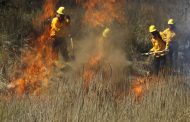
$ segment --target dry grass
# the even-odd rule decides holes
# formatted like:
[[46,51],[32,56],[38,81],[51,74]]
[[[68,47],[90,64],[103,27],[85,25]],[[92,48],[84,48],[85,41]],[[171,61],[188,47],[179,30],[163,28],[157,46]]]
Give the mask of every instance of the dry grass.
[[[46,88],[40,96],[28,96],[26,95],[22,97],[0,95],[0,121],[3,122],[70,122],[82,122],[84,121],[89,122],[93,121],[94,122],[146,122],[186,122],[190,121],[190,94],[190,89],[187,83],[189,80],[180,76],[162,76],[158,78],[148,79],[148,83],[143,86],[145,90],[143,96],[137,100],[131,90],[131,76],[123,73],[115,73],[109,82],[101,79],[101,77],[97,76],[90,87],[90,91],[86,94],[84,91],[82,78],[75,75],[65,74],[65,72],[61,72],[60,76],[55,76],[50,82],[48,90]],[[136,55],[138,51],[147,51],[149,43],[148,31],[147,27],[151,24],[156,24],[161,31],[165,27],[164,25],[169,17],[172,17],[179,20],[178,23],[183,24],[182,29],[186,26],[187,13],[186,8],[188,7],[187,0],[176,0],[172,4],[165,0],[158,0],[154,2],[151,0],[147,0],[138,5],[138,1],[132,1],[128,0],[126,7],[126,22],[121,26],[123,27],[121,36],[124,36],[125,45],[125,51],[128,55],[128,58],[134,58],[129,54]],[[17,0],[14,4],[21,2],[21,6],[17,12],[15,9],[0,8],[2,16],[0,16],[1,23],[0,28],[0,63],[6,67],[6,75],[9,76],[19,67],[14,67],[14,63],[20,64],[20,53],[19,51],[27,39],[29,34],[33,29],[31,21],[35,15],[36,17],[39,6],[37,2],[33,2],[38,5],[35,10],[33,6],[28,3],[30,8],[27,7],[24,0]],[[73,28],[74,38],[80,38],[83,33],[78,31],[81,27],[81,19],[82,14],[75,13],[79,8],[77,10],[73,9],[72,16],[74,25]],[[4,76],[5,74],[2,75],[1,82],[7,82],[9,79]],[[16,52],[11,50],[13,45],[17,45]],[[6,46],[6,42],[10,42],[10,45]],[[80,40],[76,43],[80,44]],[[135,59],[129,59],[132,61]]]
[[[190,102],[188,102],[190,98],[189,88],[185,83],[183,78],[176,76],[172,76],[150,79],[144,88],[148,88],[144,92],[143,96],[139,100],[135,101],[135,96],[131,91],[129,94],[128,89],[123,89],[123,92],[125,95],[120,94],[117,96],[114,95],[118,89],[122,89],[117,86],[118,83],[108,83],[112,85],[105,84],[106,81],[101,82],[99,77],[95,78],[94,83],[92,87],[96,86],[96,88],[93,88],[87,93],[84,92],[82,82],[79,78],[72,78],[62,74],[63,78],[58,81],[57,79],[52,80],[49,90],[44,92],[41,96],[24,96],[20,98],[13,97],[6,100],[1,100],[0,105],[0,121],[13,122],[55,122],[62,122],[66,121],[70,122],[81,121],[108,122],[148,122],[156,121],[163,122],[186,122],[190,120]],[[127,85],[127,79],[122,83]]]

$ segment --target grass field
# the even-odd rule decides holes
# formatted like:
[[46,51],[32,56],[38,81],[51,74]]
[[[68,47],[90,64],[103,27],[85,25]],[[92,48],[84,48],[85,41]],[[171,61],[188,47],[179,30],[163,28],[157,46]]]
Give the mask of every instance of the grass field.
[[88,93],[84,92],[82,81],[78,78],[74,79],[70,77],[62,75],[62,79],[52,82],[51,86],[48,90],[44,90],[42,95],[38,96],[8,97],[0,101],[0,121],[13,122],[61,122],[65,121],[70,122],[80,121],[81,122],[85,121],[104,122],[153,122],[151,121],[160,122],[188,122],[190,119],[190,103],[188,102],[190,98],[189,88],[187,84],[185,83],[185,79],[178,76],[171,76],[159,78],[150,79],[146,81],[147,83],[143,85],[143,95],[138,99],[136,99],[134,93],[130,89],[132,88],[120,88],[127,85],[126,81],[122,82],[123,86],[119,86],[115,83],[111,85],[106,85],[108,84],[99,81],[98,75],[95,79],[92,87],[96,86],[96,88],[90,89]]
[[[102,10],[101,1],[95,10],[101,10],[96,13],[102,15],[103,12],[105,15],[100,17],[98,21],[91,19],[91,14],[95,12],[90,13],[90,22],[101,26],[92,27],[85,22],[84,17],[86,11],[83,4],[87,0],[77,0],[79,4],[75,4],[75,1],[57,0],[59,4],[46,4],[56,8],[60,5],[64,4],[68,13],[71,17],[71,32],[74,42],[74,48],[75,60],[70,62],[72,67],[65,69],[48,69],[48,71],[53,71],[46,87],[39,87],[39,94],[35,95],[28,93],[32,87],[28,88],[22,95],[17,95],[13,91],[6,89],[6,85],[20,77],[24,74],[30,76],[23,69],[30,65],[30,62],[35,62],[34,58],[36,54],[36,52],[23,63],[24,58],[22,54],[31,54],[25,52],[37,49],[38,45],[34,46],[30,43],[43,35],[44,29],[50,22],[50,18],[43,18],[47,13],[43,7],[45,1],[17,0],[1,0],[5,2],[0,2],[0,18],[1,22],[0,27],[0,122],[190,122],[190,91],[189,74],[180,72],[173,74],[164,73],[157,76],[147,76],[147,71],[150,67],[151,58],[142,57],[141,54],[149,50],[151,46],[148,28],[150,24],[155,24],[159,30],[166,29],[168,18],[174,18],[177,24],[180,46],[185,47],[189,39],[189,7],[190,5],[188,0],[154,0],[156,1],[148,0],[119,0],[115,9],[113,4],[114,0],[104,0],[109,2],[105,6],[109,11]],[[93,51],[95,51],[97,43],[96,38],[103,39],[100,36],[103,29],[108,25],[111,29],[111,38],[104,40],[105,46],[95,53],[95,66],[87,66],[87,70],[84,64],[90,62],[89,58],[93,58]],[[84,82],[84,71],[92,71],[93,77],[88,79],[89,85],[87,89]],[[178,63],[184,66],[184,71],[188,71],[189,64],[187,59],[190,59],[189,55]],[[118,10],[124,18],[123,22],[118,22],[119,14],[115,14]],[[87,2],[89,8],[93,6],[92,2]],[[104,56],[99,56],[99,51],[104,54]],[[31,75],[31,77],[40,76],[37,72],[37,75]],[[109,21],[102,21],[108,17]],[[189,49],[188,47],[186,52],[188,55]],[[41,62],[40,57],[37,61]],[[48,75],[42,72],[42,75]],[[42,20],[37,20],[41,17]],[[92,0],[96,2],[99,0]]]

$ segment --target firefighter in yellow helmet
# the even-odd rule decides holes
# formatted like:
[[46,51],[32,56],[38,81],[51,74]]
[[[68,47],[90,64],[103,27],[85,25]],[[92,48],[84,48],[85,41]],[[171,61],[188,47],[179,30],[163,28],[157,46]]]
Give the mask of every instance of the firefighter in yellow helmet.
[[106,45],[107,47],[106,43],[107,45],[107,41],[110,35],[111,30],[109,29],[111,28],[105,27],[102,32],[100,37],[97,41],[97,46],[98,50],[103,52],[103,51],[105,47]]
[[176,32],[175,23],[173,19],[169,19],[168,22],[168,28],[163,31],[164,36],[165,34],[165,39],[164,39],[166,42],[166,50],[169,50],[168,58],[168,62],[170,66],[173,66],[174,64],[174,60],[178,59],[177,58],[177,51],[178,45],[176,41]]
[[59,7],[59,9],[57,11],[57,15],[52,19],[51,26],[50,35],[53,40],[53,51],[54,55],[53,59],[56,61],[58,61],[59,57],[59,53],[60,51],[65,61],[68,61],[69,59],[68,53],[66,40],[65,39],[67,35],[68,37],[68,30],[70,29],[68,29],[70,22],[70,17],[66,15],[65,14],[64,12],[65,8],[63,7]]
[[110,28],[106,27],[103,32],[102,35],[104,38],[108,37],[108,35],[110,32]]
[[165,50],[166,46],[166,42],[163,39],[163,34],[156,29],[155,25],[151,25],[149,28],[149,32],[152,34],[151,43],[152,41],[152,46],[154,46],[150,49],[150,53],[151,51],[154,55],[153,64],[153,72],[154,74],[158,74],[161,68],[163,68],[164,64],[165,65],[166,58],[165,54],[166,56]]

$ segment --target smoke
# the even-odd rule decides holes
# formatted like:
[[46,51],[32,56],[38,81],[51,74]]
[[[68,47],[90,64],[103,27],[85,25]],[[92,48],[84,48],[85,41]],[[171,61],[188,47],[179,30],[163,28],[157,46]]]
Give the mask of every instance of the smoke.
[[[125,21],[124,21],[126,17],[124,14],[124,9],[126,2],[123,0],[88,0],[83,4],[84,10],[84,12],[82,22],[81,36],[76,43],[77,47],[75,54],[76,56],[76,60],[75,67],[80,68],[89,63],[93,58],[94,57],[95,58],[97,54],[101,55],[101,59],[99,59],[101,63],[101,67],[104,67],[105,65],[109,65],[111,66],[113,71],[116,72],[120,71],[122,72],[123,70],[128,64],[124,47],[126,35],[124,30],[123,25],[125,25]],[[102,33],[107,26],[110,30],[110,34],[109,32],[108,37],[104,38],[102,35]]]

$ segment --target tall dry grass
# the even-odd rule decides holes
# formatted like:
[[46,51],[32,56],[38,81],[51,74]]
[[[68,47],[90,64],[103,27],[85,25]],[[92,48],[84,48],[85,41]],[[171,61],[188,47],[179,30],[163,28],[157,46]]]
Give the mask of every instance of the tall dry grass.
[[[143,86],[146,89],[142,97],[137,101],[134,94],[131,90],[131,75],[123,73],[114,72],[114,78],[105,81],[99,76],[96,77],[91,85],[88,93],[84,93],[82,78],[74,75],[67,74],[61,70],[59,76],[55,75],[50,82],[48,89],[44,89],[40,96],[25,96],[17,98],[16,96],[11,96],[2,94],[0,100],[0,121],[5,122],[50,122],[54,121],[59,122],[85,121],[89,122],[93,121],[124,122],[151,122],[155,121],[164,122],[188,122],[190,119],[190,102],[188,102],[190,98],[189,91],[190,89],[188,83],[189,79],[183,78],[183,76],[161,76],[158,78],[148,79],[148,83]],[[126,57],[133,63],[133,55],[138,55],[139,51],[147,51],[150,45],[149,40],[148,26],[155,23],[160,30],[164,29],[168,18],[172,17],[176,19],[181,30],[187,27],[188,17],[187,13],[189,0],[174,0],[173,2],[164,0],[144,0],[140,1],[134,0],[128,0],[126,7],[126,21],[121,25],[117,25],[123,32],[119,34],[124,37]],[[19,64],[20,62],[20,48],[27,44],[27,39],[30,32],[35,30],[32,25],[31,21],[40,11],[40,6],[42,2],[34,2],[35,5],[23,0],[12,1],[17,6],[19,6],[18,11],[13,8],[0,7],[1,12],[0,17],[1,22],[0,27],[0,61],[3,67],[5,65],[6,73],[1,75],[1,82],[9,83],[9,77],[19,67],[14,67],[14,63]],[[74,25],[72,30],[76,39],[84,36],[82,31],[78,32],[81,28],[81,18],[83,10],[79,7],[76,10],[68,6],[71,10]],[[13,45],[16,45],[16,51],[12,50]],[[74,13],[80,9],[81,14]],[[31,8],[31,6],[36,6],[36,8]],[[80,44],[80,38],[78,43],[76,44]],[[140,69],[141,67],[135,66]]]
[[[117,83],[110,84],[105,84],[106,80],[101,82],[101,78],[98,76],[94,79],[91,90],[87,93],[84,92],[83,85],[81,79],[77,78],[71,78],[63,74],[60,76],[64,76],[58,81],[57,79],[52,79],[52,83],[49,89],[39,96],[24,96],[21,98],[13,97],[6,100],[0,100],[0,121],[9,122],[53,122],[51,121],[62,122],[66,121],[69,122],[82,122],[86,121],[101,122],[150,122],[154,121],[165,122],[188,122],[190,119],[190,103],[188,102],[190,99],[189,86],[185,83],[185,79],[179,76],[171,76],[167,77],[163,76],[159,76],[162,78],[156,78],[147,80],[150,82],[143,87],[148,89],[144,91],[143,95],[140,99],[136,100],[134,94],[127,91],[131,88],[123,88],[122,93],[115,96],[114,92],[115,94],[119,89],[121,92],[121,86],[118,87]],[[121,82],[126,85],[130,85],[127,82],[128,78]]]

